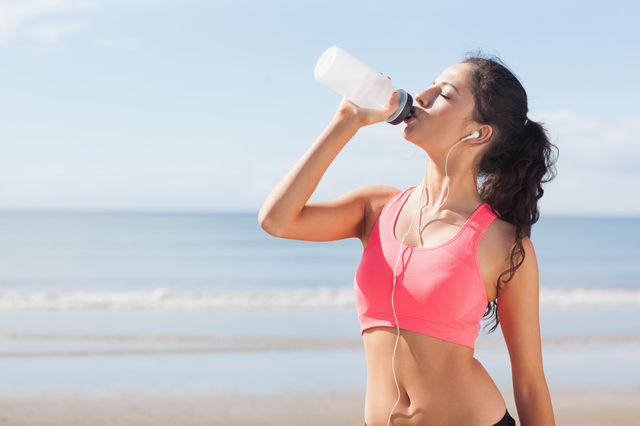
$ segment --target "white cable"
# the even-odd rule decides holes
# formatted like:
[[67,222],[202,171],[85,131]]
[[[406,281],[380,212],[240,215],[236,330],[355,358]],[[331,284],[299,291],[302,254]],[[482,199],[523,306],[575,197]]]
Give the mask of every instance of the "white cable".
[[[396,274],[397,268],[401,259],[402,253],[404,246],[404,241],[409,234],[415,230],[421,230],[420,222],[414,230],[413,224],[418,214],[422,209],[422,199],[423,195],[426,191],[426,178],[421,188],[418,203],[418,207],[415,212],[409,225],[409,228],[402,238],[400,242],[397,259],[393,270],[391,304],[392,310],[396,327],[397,334],[391,361],[392,372],[398,395],[397,399],[390,412],[388,419],[387,426],[390,426],[391,419],[392,415],[400,401],[401,396],[395,368],[395,358],[400,336],[400,328],[397,317],[395,306],[395,292],[397,276]],[[450,190],[448,175],[448,161],[451,151],[459,144],[465,140],[469,139],[469,137],[462,139],[451,147],[446,155],[445,164],[445,170],[446,194],[441,204],[437,207],[429,218],[425,223],[425,226],[431,222],[439,210],[444,205],[448,198]]]
[[391,363],[393,377],[396,387],[398,396],[396,401],[390,412],[387,424],[387,426],[390,426],[391,417],[400,400],[401,395],[396,373],[395,368],[395,358],[400,336],[400,329],[397,317],[394,300],[395,296],[396,281],[397,277],[396,273],[399,262],[401,258],[404,241],[407,236],[413,231],[412,227],[414,221],[421,209],[421,202],[425,187],[423,183],[418,202],[418,208],[413,216],[408,230],[401,239],[397,259],[393,270],[392,285],[391,305],[397,332],[397,334],[393,351]]

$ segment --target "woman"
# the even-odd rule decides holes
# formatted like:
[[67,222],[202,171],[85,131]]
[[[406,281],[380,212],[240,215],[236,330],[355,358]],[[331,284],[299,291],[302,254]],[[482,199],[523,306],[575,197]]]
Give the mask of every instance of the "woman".
[[425,150],[430,160],[422,184],[404,191],[380,185],[360,188],[329,202],[308,203],[319,181],[336,156],[361,127],[384,121],[398,106],[395,94],[383,110],[362,109],[344,99],[328,127],[270,194],[259,213],[260,226],[276,237],[320,241],[357,237],[365,247],[354,285],[367,363],[367,387],[364,418],[367,425],[461,425],[482,426],[515,424],[497,387],[473,354],[482,316],[486,313],[499,317],[511,361],[515,400],[521,425],[543,426],[555,424],[551,402],[543,371],[538,311],[538,276],[535,252],[529,237],[532,224],[538,220],[537,200],[544,194],[540,184],[553,173],[552,146],[541,126],[527,118],[527,95],[517,78],[497,60],[474,57],[446,69],[428,88],[415,96],[416,103],[403,131],[404,138]]

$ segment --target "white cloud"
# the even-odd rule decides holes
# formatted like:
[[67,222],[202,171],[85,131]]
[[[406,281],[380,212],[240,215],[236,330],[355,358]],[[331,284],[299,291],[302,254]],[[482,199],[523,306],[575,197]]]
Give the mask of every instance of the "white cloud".
[[127,39],[123,41],[120,41],[110,37],[102,37],[96,41],[96,46],[103,49],[121,48],[128,50],[134,50],[140,47],[140,43],[138,39],[132,38]]
[[536,118],[546,122],[552,141],[559,147],[558,175],[556,181],[549,184],[549,189],[542,201],[543,206],[550,212],[569,214],[598,215],[608,214],[617,215],[640,215],[640,200],[637,196],[637,189],[640,185],[640,146],[637,142],[640,138],[639,117],[615,118],[603,118],[595,116],[584,116],[568,111],[557,111],[541,114]]
[[140,44],[138,40],[136,39],[126,39],[123,44],[124,48],[130,50],[134,50],[138,48]]
[[[28,25],[28,21],[32,19],[61,12],[95,9],[97,6],[94,1],[84,0],[0,0],[0,46],[5,44],[17,35],[23,32],[23,28]],[[56,32],[52,28],[54,26],[67,25],[69,24],[52,24],[40,26],[40,31],[33,30],[26,32],[33,35],[33,31],[36,31],[37,36],[50,42]],[[61,30],[58,28],[57,35]]]
[[77,22],[69,22],[67,23],[61,23],[41,25],[30,31],[32,38],[41,41],[53,44],[59,42],[62,37],[79,31],[84,28],[84,24]]
[[[232,209],[240,204],[245,210],[248,205],[242,195],[237,195],[243,184],[241,173],[233,164],[219,160],[152,160],[140,163],[136,162],[87,161],[75,159],[26,162],[6,161],[0,160],[0,209],[83,209],[184,210],[205,210]],[[236,187],[227,183],[237,177],[240,182]],[[231,203],[227,202],[228,195],[233,199]]]
[[97,40],[96,44],[99,48],[108,49],[115,47],[116,42],[111,38],[107,37],[101,37],[101,38]]

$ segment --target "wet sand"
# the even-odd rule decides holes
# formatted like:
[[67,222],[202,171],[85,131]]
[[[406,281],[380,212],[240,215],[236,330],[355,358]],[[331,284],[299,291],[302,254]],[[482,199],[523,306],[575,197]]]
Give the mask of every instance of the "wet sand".
[[[95,426],[118,425],[126,426],[175,425],[187,426],[204,425],[285,425],[362,425],[363,393],[353,391],[344,391],[271,395],[264,396],[197,394],[158,395],[124,392],[114,392],[97,395],[68,390],[49,394],[45,393],[0,394],[0,425],[50,426],[87,425]],[[557,425],[565,426],[616,425],[637,425],[640,417],[640,390],[551,389]],[[505,396],[510,412],[516,412],[512,396],[505,391]]]

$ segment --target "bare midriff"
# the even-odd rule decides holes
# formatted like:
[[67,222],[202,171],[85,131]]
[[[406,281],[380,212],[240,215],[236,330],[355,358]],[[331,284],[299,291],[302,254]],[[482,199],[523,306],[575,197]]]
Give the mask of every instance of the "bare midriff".
[[[461,425],[490,426],[498,422],[504,415],[506,408],[505,402],[497,387],[479,361],[474,358],[474,349],[406,330],[401,330],[395,358],[395,369],[401,398],[391,417],[391,425],[420,425],[457,426]],[[398,398],[398,394],[391,367],[392,356],[397,333],[395,328],[377,327],[364,331],[363,336],[367,365],[367,387],[365,407],[365,421],[368,426],[386,425],[392,409]]]

